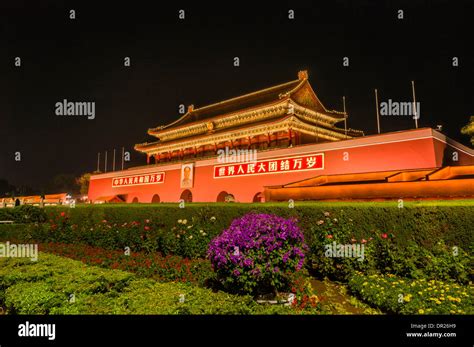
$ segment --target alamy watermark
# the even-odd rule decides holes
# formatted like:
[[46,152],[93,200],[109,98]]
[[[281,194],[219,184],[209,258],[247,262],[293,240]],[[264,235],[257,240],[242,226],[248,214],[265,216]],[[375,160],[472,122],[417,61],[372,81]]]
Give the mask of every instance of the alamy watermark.
[[228,163],[249,162],[255,162],[257,159],[257,149],[230,149],[228,146],[223,149],[219,149],[217,152],[218,156],[217,161],[220,163]]
[[18,329],[18,337],[46,337],[50,340],[55,340],[56,333],[56,327],[54,323],[47,324],[43,324],[31,323],[27,321],[23,324],[19,324]]
[[57,102],[55,105],[55,114],[59,116],[87,116],[89,120],[95,119],[95,102],[72,102],[65,99],[61,102]]
[[4,243],[0,243],[0,258],[29,258],[33,261],[38,261],[38,244],[13,244],[8,241]]
[[380,102],[380,115],[385,116],[411,116],[415,119],[420,119],[420,102],[412,103],[414,102],[401,102],[393,101],[392,99],[388,99],[388,101]]
[[325,257],[336,258],[340,257],[351,258],[357,258],[358,261],[364,261],[365,244],[339,244],[334,241],[332,244],[328,244],[324,245],[325,249]]

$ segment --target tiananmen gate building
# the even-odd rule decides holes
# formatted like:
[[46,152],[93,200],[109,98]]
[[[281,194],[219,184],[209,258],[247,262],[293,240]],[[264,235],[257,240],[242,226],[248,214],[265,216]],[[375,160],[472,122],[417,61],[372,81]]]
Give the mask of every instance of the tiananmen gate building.
[[174,122],[148,130],[148,134],[155,137],[155,141],[135,145],[135,149],[146,155],[147,165],[120,171],[102,173],[91,176],[88,198],[94,202],[177,202],[181,200],[188,202],[221,202],[225,201],[252,202],[289,200],[363,199],[453,197],[474,197],[474,151],[431,128],[424,128],[366,136],[362,131],[344,128],[345,113],[326,109],[310,85],[306,71],[300,71],[296,80],[200,108],[189,106],[187,112]]

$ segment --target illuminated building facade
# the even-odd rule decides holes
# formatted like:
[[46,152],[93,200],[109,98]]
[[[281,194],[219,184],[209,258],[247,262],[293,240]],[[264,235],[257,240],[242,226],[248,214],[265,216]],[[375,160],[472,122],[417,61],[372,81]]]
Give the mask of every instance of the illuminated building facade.
[[[189,106],[187,112],[175,121],[167,125],[149,129],[148,134],[156,137],[155,141],[135,145],[135,149],[146,155],[148,165],[115,172],[92,175],[88,197],[95,202],[176,202],[180,200],[198,202],[221,202],[225,201],[254,202],[292,198],[291,193],[297,199],[326,199],[325,195],[318,196],[314,191],[309,194],[286,189],[287,185],[320,177],[328,177],[334,175],[386,172],[395,175],[407,170],[426,170],[430,173],[444,166],[463,166],[474,165],[474,151],[430,128],[425,128],[367,136],[362,131],[344,128],[345,113],[326,109],[310,85],[306,71],[300,71],[296,80],[200,108]],[[359,175],[351,182],[368,181]],[[337,195],[329,194],[327,199],[337,199]],[[350,193],[340,197],[351,199]],[[423,180],[419,177],[412,180]],[[389,198],[397,196],[383,196]]]

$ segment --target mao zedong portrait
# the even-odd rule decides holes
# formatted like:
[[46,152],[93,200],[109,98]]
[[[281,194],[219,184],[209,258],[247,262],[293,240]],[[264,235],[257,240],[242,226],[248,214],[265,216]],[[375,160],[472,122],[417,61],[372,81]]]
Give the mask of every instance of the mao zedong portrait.
[[188,166],[184,166],[183,171],[182,169],[182,174],[181,187],[184,188],[192,188],[193,183],[192,180],[192,168],[189,164]]

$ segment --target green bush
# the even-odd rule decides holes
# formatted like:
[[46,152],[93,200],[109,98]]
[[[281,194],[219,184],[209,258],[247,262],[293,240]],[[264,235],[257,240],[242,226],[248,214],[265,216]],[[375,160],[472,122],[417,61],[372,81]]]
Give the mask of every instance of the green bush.
[[[418,243],[413,239],[406,239],[400,240],[398,235],[392,232],[388,233],[375,230],[370,231],[356,238],[356,226],[353,220],[348,218],[341,212],[336,219],[328,211],[311,227],[310,238],[306,240],[310,246],[310,256],[309,266],[315,274],[338,280],[347,281],[356,270],[367,274],[376,273],[389,273],[408,278],[427,278],[439,280],[448,280],[452,279],[460,283],[466,284],[473,278],[472,269],[473,257],[459,246],[453,247],[447,246],[442,239],[432,244],[429,248]],[[331,246],[333,242],[344,245],[356,244],[359,246],[364,245],[364,257],[363,262],[354,257],[329,257],[325,254],[326,246]]]
[[12,208],[0,208],[0,221],[14,221],[13,212],[12,214],[13,210]]
[[0,220],[10,220],[16,223],[33,223],[37,222],[41,223],[46,221],[46,214],[44,209],[30,205],[22,205],[12,208],[0,208]]
[[169,229],[165,227],[160,228],[157,236],[158,250],[165,254],[176,254],[188,258],[200,258],[205,257],[209,243],[211,239],[211,233],[208,228],[202,227],[199,225],[204,223],[194,216],[190,220],[184,219],[180,219]]
[[67,301],[67,297],[51,290],[51,287],[45,282],[24,282],[8,287],[5,292],[5,305],[9,314],[26,314],[30,315],[35,314],[48,314],[51,308],[60,306]]
[[202,259],[194,259],[192,260],[173,255],[163,256],[158,253],[135,252],[129,254],[122,251],[111,250],[79,244],[43,243],[39,246],[41,251],[78,260],[89,265],[95,265],[111,269],[117,269],[135,273],[141,277],[148,277],[163,282],[178,281],[197,284],[203,287],[211,280],[215,277],[209,261]]
[[85,265],[80,262],[40,252],[39,260],[35,263],[24,259],[0,258],[0,305],[5,307],[8,314],[288,314],[301,313],[290,307],[271,307],[255,303],[250,296],[236,296],[221,292],[217,292],[183,283],[159,283],[149,279],[140,279],[129,273],[118,270],[108,270]]
[[466,284],[473,279],[472,267],[473,257],[461,248],[456,246],[455,248],[446,246],[443,240],[437,241],[430,250],[420,246],[411,240],[406,247],[402,247],[391,240],[385,241],[378,238],[375,243],[374,262],[376,268],[381,272],[394,274],[398,276],[416,279],[423,278],[438,280],[454,280],[462,284]]
[[31,235],[29,235],[32,229],[32,224],[0,224],[0,241],[16,240],[21,240],[25,241],[31,239]]
[[[21,240],[25,241],[79,243],[111,250],[123,250],[127,247],[136,252],[159,252],[166,256],[170,254],[191,258],[203,258],[210,240],[229,227],[231,221],[249,212],[270,213],[286,218],[295,217],[304,233],[306,242],[310,248],[308,265],[314,274],[346,280],[353,271],[362,271],[366,273],[389,272],[405,277],[416,278],[432,276],[437,279],[452,278],[463,284],[472,277],[472,256],[474,248],[474,234],[471,229],[474,224],[474,209],[473,205],[449,204],[409,204],[399,209],[397,203],[353,203],[347,204],[297,203],[294,209],[284,204],[187,204],[184,209],[172,204],[148,205],[87,205],[74,208],[60,207],[49,207],[44,209],[47,216],[47,223],[31,223],[20,227],[13,225],[0,225],[0,240]],[[323,258],[324,245],[331,242],[347,243],[353,240],[360,243],[363,239],[367,241],[365,245],[365,261],[359,262],[349,258]],[[389,242],[382,242],[381,234],[390,235]],[[460,256],[453,256],[453,247],[457,247]]]
[[[67,225],[79,227],[75,230],[81,233],[80,240],[92,245],[102,242],[101,247],[110,241],[112,247],[132,241],[141,245],[142,241],[138,237],[136,230],[114,236],[110,232],[108,236],[96,232],[96,228],[104,220],[115,228],[126,223],[137,222],[142,227],[145,220],[150,220],[150,228],[156,233],[157,249],[162,248],[165,253],[176,253],[180,247],[177,239],[169,232],[178,226],[178,220],[186,220],[195,227],[195,231],[203,230],[210,239],[220,234],[234,219],[252,211],[260,213],[276,214],[284,218],[295,217],[297,218],[307,240],[321,232],[326,232],[326,225],[315,224],[324,217],[324,212],[329,212],[332,218],[343,220],[352,220],[354,237],[360,239],[375,231],[396,234],[398,243],[405,246],[410,240],[428,249],[432,248],[442,238],[448,246],[462,246],[467,252],[472,253],[474,246],[474,234],[471,229],[474,224],[474,207],[461,205],[419,206],[415,205],[398,208],[396,202],[380,204],[353,203],[348,205],[309,203],[296,204],[295,208],[290,208],[285,204],[187,204],[184,209],[171,204],[149,205],[94,205],[78,206],[73,209],[65,207],[48,207],[44,209],[47,215],[48,225],[56,224],[62,211],[67,217]],[[57,229],[51,238],[62,237],[76,240],[77,235],[63,235]],[[15,234],[23,237],[32,232],[25,230]],[[0,230],[0,240],[8,236],[8,232]],[[198,253],[201,251],[185,250],[191,253]],[[200,244],[197,249],[205,249]],[[49,233],[48,226],[44,232]]]
[[62,303],[67,303],[70,295],[102,293],[122,288],[132,277],[130,273],[109,271],[94,267],[88,268],[80,262],[75,263],[71,260],[40,253],[40,260],[35,262],[28,259],[16,258],[1,258],[0,263],[0,300],[4,300],[7,309],[13,312],[29,314],[43,314]]
[[[361,234],[353,219],[347,217],[342,210],[336,217],[331,212],[325,211],[320,215],[315,215],[315,221],[306,233],[309,236],[305,239],[310,248],[308,263],[308,266],[312,273],[322,277],[329,277],[336,280],[346,280],[351,273],[357,270],[366,272],[374,269],[373,258],[373,248],[370,243],[364,245],[364,260],[360,262],[357,258],[341,257],[330,257],[326,256],[326,247],[332,246],[334,242],[337,244],[352,244],[356,242],[361,243],[365,240],[363,237],[356,239],[355,236]],[[364,236],[368,239],[371,238]]]
[[[201,258],[205,257],[208,245],[212,236],[218,231],[214,229],[201,227],[202,223],[196,216],[189,219],[178,219],[169,227],[162,225],[158,218],[153,219],[135,220],[121,223],[113,222],[105,219],[94,224],[87,221],[80,224],[73,223],[73,219],[62,210],[59,214],[49,216],[48,223],[40,223],[31,224],[23,230],[4,228],[0,228],[0,240],[8,240],[13,238],[28,241],[66,243],[81,243],[110,250],[123,250],[127,248],[136,252],[160,252],[165,255],[172,254],[188,258]],[[214,219],[210,218],[209,224],[212,225]]]
[[[413,240],[427,247],[432,246],[439,238],[444,238],[449,245],[467,245],[474,248],[474,236],[471,229],[474,224],[474,206],[408,206],[404,208],[398,208],[397,204],[380,206],[361,203],[349,205],[299,204],[297,203],[294,209],[285,204],[215,204],[211,205],[189,204],[183,210],[174,205],[153,205],[129,206],[125,205],[93,206],[87,206],[74,209],[66,209],[72,224],[81,225],[85,223],[92,225],[105,219],[111,223],[121,224],[127,222],[150,219],[156,226],[169,230],[176,225],[178,220],[192,220],[209,234],[211,238],[217,235],[229,226],[234,219],[250,212],[276,214],[284,218],[297,217],[302,230],[309,230],[324,212],[330,212],[333,218],[339,218],[342,214],[347,219],[352,219],[357,227],[354,231],[356,237],[360,237],[372,230],[377,230],[396,233],[400,241]],[[53,207],[45,209],[48,214],[58,215],[60,211],[65,211],[64,207]]]

